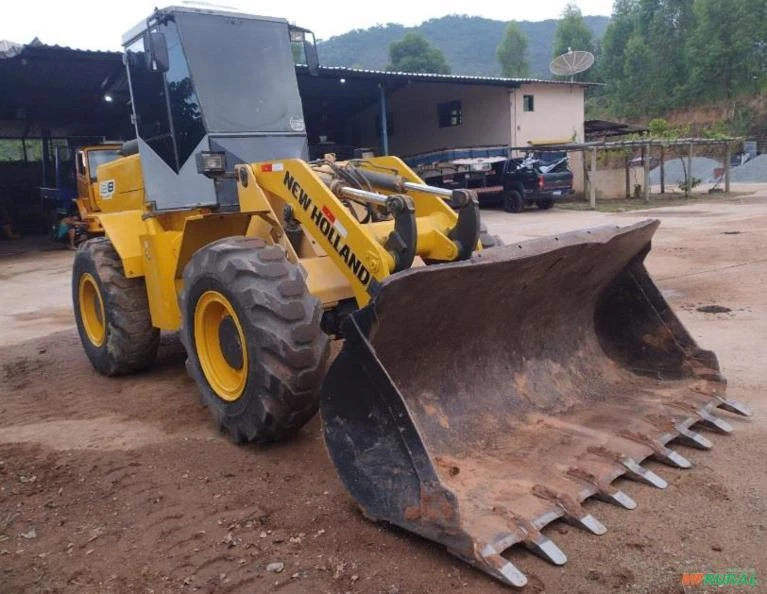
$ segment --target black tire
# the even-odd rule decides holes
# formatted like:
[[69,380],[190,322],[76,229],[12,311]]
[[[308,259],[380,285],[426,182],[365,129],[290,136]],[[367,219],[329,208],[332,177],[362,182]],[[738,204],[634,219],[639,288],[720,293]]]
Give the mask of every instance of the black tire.
[[[284,439],[296,433],[318,410],[320,386],[324,378],[329,339],[320,329],[322,309],[320,301],[309,293],[299,268],[287,260],[284,250],[256,238],[230,237],[213,243],[196,252],[184,269],[184,288],[180,295],[182,318],[181,339],[187,351],[187,371],[197,384],[204,404],[210,409],[220,429],[227,431],[234,442],[256,441],[262,443]],[[195,336],[195,315],[204,294],[212,292],[219,294],[231,305],[245,343],[244,352],[238,333],[226,344],[223,339],[216,346],[223,352],[230,352],[235,342],[235,364],[226,359],[228,365],[242,375],[244,383],[235,396],[225,399],[212,387],[201,363]],[[219,326],[218,337],[222,336],[223,321],[228,317],[227,313]]]
[[[148,368],[154,362],[159,345],[160,330],[152,326],[144,278],[125,278],[121,259],[107,237],[97,237],[82,243],[75,256],[73,270],[72,291],[74,311],[78,330],[83,347],[94,368],[106,376],[118,376]],[[80,300],[80,286],[84,279],[91,288],[95,282],[101,302],[97,307],[103,326],[103,339],[95,342],[89,337],[83,318],[83,311],[87,305]]]
[[511,189],[504,192],[502,199],[503,203],[503,207],[507,212],[516,213],[522,212],[524,208],[524,199],[518,190]]
[[551,198],[540,199],[536,200],[536,206],[541,210],[546,210],[551,209],[554,205],[554,200]]
[[480,241],[484,249],[496,247],[503,246],[504,244],[503,240],[498,235],[490,234],[487,227],[484,223],[480,223]]

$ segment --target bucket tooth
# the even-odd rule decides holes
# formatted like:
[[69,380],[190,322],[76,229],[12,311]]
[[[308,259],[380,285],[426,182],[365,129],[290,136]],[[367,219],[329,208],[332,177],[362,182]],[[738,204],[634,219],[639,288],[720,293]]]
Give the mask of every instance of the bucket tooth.
[[550,539],[542,534],[538,534],[526,541],[524,545],[534,553],[555,565],[564,565],[567,561],[567,557],[563,551]]
[[669,448],[657,439],[653,439],[645,434],[629,431],[623,431],[618,434],[621,438],[636,442],[645,445],[653,450],[652,458],[667,465],[678,468],[690,468],[692,465],[690,461],[677,452]]
[[673,467],[684,469],[690,468],[692,464],[689,460],[677,452],[667,447],[663,447],[662,450],[654,452],[652,457],[658,461]]
[[701,409],[695,412],[700,418],[700,423],[706,427],[723,434],[727,434],[731,433],[733,429],[731,425],[722,419],[710,413],[706,409]]
[[626,457],[620,461],[627,470],[627,477],[640,481],[660,489],[665,489],[668,485],[667,481],[652,471],[641,466],[639,463],[632,459]]
[[689,429],[681,424],[674,426],[679,435],[676,440],[685,445],[706,450],[711,449],[713,446],[712,442],[705,437],[698,433]]
[[637,503],[628,495],[624,491],[612,488],[609,488],[598,493],[596,497],[604,501],[618,505],[626,509],[631,510],[635,509],[637,507]]
[[736,400],[728,399],[721,398],[718,407],[729,412],[743,416],[749,417],[753,414],[750,408],[746,405]]
[[589,447],[587,451],[594,455],[612,460],[626,469],[625,475],[629,478],[663,489],[667,487],[668,483],[662,478],[653,472],[643,467],[634,459],[623,455],[616,451],[600,446],[595,447]]
[[617,505],[629,510],[635,509],[637,505],[633,499],[623,491],[615,488],[599,480],[595,475],[577,467],[572,467],[567,471],[567,476],[586,482],[593,486],[596,490],[594,497],[600,500]]
[[602,535],[608,530],[600,521],[590,514],[587,514],[579,518],[573,518],[574,521],[587,530],[596,535]]
[[515,587],[524,587],[528,582],[526,576],[513,564],[506,559],[491,545],[487,545],[481,553],[482,560],[473,559],[454,552],[457,556],[484,571],[495,577],[502,582]]
[[[518,570],[512,563],[504,559],[504,562],[496,571],[502,575],[499,579],[513,586],[520,587],[525,586],[528,581],[525,575]],[[499,554],[499,557],[503,558]]]
[[606,527],[592,515],[587,513],[578,502],[571,497],[565,494],[556,492],[543,485],[535,485],[532,490],[533,494],[538,497],[552,502],[564,511],[564,519],[570,523],[583,528],[596,535],[602,535],[607,531]]

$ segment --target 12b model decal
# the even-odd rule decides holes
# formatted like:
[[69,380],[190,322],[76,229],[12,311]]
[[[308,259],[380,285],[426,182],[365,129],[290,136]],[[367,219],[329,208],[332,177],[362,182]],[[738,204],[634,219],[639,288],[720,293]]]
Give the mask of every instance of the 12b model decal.
[[353,253],[348,245],[344,241],[348,232],[327,206],[318,207],[307,193],[289,172],[285,171],[283,183],[302,209],[310,214],[311,221],[327,239],[333,248],[345,262],[347,266],[361,283],[366,287],[371,279],[371,275],[358,256]]

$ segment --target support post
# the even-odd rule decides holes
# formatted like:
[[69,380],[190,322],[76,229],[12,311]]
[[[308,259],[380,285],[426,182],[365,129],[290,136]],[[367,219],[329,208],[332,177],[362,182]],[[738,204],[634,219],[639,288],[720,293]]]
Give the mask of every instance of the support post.
[[50,135],[50,131],[45,127],[41,132],[41,147],[42,151],[41,160],[41,187],[48,187],[49,171]]
[[379,95],[380,117],[380,133],[383,155],[388,155],[389,153],[388,131],[387,112],[387,106],[385,89],[383,84],[379,84]]
[[688,197],[691,191],[692,187],[692,178],[693,180],[692,171],[692,161],[693,145],[691,142],[689,145],[687,159],[687,172],[685,188],[685,197]]
[[645,202],[650,202],[650,186],[649,181],[650,175],[650,153],[648,145],[642,145],[643,179],[643,198]]
[[589,193],[590,205],[591,209],[596,209],[596,185],[595,181],[597,166],[597,150],[595,146],[591,150],[591,175],[589,185]]
[[630,162],[631,160],[629,156],[627,155],[624,160],[625,176],[625,198],[628,199],[631,197],[630,176]]
[[660,193],[665,195],[665,174],[664,170],[665,166],[665,147],[661,146],[660,149]]
[[729,142],[725,146],[724,169],[724,189],[725,193],[730,193],[730,170],[731,152],[731,148]]

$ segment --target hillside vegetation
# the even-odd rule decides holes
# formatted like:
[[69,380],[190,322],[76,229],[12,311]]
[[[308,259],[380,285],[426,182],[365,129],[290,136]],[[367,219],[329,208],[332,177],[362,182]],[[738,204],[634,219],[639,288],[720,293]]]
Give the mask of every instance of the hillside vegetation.
[[[407,27],[397,24],[381,25],[367,29],[359,29],[319,42],[318,49],[322,64],[378,69],[384,70],[389,62],[389,47],[391,43],[402,39],[407,32],[418,32],[444,54],[453,74],[501,76],[501,68],[496,56],[496,50],[503,37],[507,23],[503,21],[467,16],[452,15],[426,21],[417,27]],[[520,21],[519,27],[527,37],[530,72],[531,76],[541,78],[550,78],[548,65],[552,57],[552,51],[558,20],[552,19],[538,22]],[[584,21],[597,39],[601,38],[610,19],[604,16],[585,16]]]

